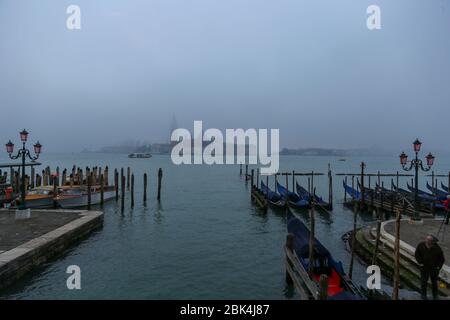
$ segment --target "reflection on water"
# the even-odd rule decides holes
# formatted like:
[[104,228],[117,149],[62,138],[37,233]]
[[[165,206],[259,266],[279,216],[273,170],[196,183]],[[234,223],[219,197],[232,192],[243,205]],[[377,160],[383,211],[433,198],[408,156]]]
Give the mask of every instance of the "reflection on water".
[[[269,210],[265,214],[251,205],[249,187],[239,175],[239,166],[173,166],[168,156],[155,156],[151,159],[129,160],[126,155],[96,154],[56,154],[43,156],[43,163],[52,167],[70,168],[75,164],[79,166],[109,166],[111,174],[116,168],[131,166],[135,176],[135,207],[131,210],[128,192],[125,201],[125,211],[120,211],[120,202],[110,201],[104,205],[104,227],[68,250],[57,259],[40,267],[0,295],[4,298],[67,299],[113,298],[130,299],[276,299],[295,298],[295,293],[285,283],[285,274],[282,248],[286,238],[286,220],[284,211]],[[342,180],[336,178],[333,185],[335,204],[331,214],[317,210],[316,215],[316,236],[348,270],[349,254],[340,238],[344,233],[352,229],[353,213],[342,206],[343,197]],[[326,172],[329,161],[334,173],[355,171],[362,160],[366,162],[368,172],[391,171],[397,166],[397,158],[382,158],[348,159],[345,163],[333,158],[289,156],[281,158],[281,170]],[[66,290],[66,267],[73,264],[80,266],[82,275],[82,290]],[[357,260],[354,270],[354,280],[364,286],[366,281],[365,266]],[[316,193],[326,199],[328,190],[327,176],[315,179]],[[156,202],[156,184],[157,170],[161,167],[164,171],[161,203]],[[149,181],[147,204],[143,204],[143,172],[148,173]],[[358,226],[374,221],[372,214],[358,215]],[[296,211],[297,215],[309,224],[309,211]],[[389,291],[390,281],[384,279],[384,290]],[[442,168],[450,167],[449,162],[441,161]]]

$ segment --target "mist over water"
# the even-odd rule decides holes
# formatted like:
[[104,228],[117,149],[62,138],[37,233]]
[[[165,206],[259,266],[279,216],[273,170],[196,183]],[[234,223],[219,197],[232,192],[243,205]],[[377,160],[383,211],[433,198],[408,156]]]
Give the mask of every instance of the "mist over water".
[[435,153],[448,152],[444,138],[450,97],[450,41],[447,36],[450,25],[449,1],[441,0],[431,2],[422,0],[378,1],[381,11],[381,29],[373,31],[366,29],[367,8],[373,1],[329,0],[309,1],[242,1],[172,0],[168,1],[78,0],[82,22],[80,30],[68,30],[66,8],[73,2],[52,0],[30,1],[2,0],[0,4],[0,103],[3,118],[0,135],[5,142],[25,126],[31,132],[30,139],[42,141],[46,151],[67,152],[94,149],[131,140],[168,143],[170,137],[171,121],[174,114],[180,127],[191,129],[195,120],[203,120],[206,128],[280,128],[281,147],[361,148],[396,152],[409,147],[417,136]]

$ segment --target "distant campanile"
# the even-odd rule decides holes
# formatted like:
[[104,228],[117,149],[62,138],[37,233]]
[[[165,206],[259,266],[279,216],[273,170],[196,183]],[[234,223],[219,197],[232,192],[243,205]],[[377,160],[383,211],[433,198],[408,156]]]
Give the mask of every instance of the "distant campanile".
[[171,122],[171,125],[169,135],[169,144],[175,144],[176,142],[171,141],[170,137],[171,137],[173,131],[179,128],[177,120],[174,114],[173,114]]

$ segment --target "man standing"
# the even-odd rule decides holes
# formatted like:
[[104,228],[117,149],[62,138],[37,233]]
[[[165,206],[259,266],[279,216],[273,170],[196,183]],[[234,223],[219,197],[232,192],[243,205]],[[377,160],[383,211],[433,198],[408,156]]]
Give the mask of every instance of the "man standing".
[[416,249],[415,253],[415,257],[420,267],[421,275],[421,291],[422,299],[427,300],[427,289],[428,279],[430,278],[431,282],[433,298],[438,300],[438,287],[437,283],[439,272],[443,265],[445,260],[442,250],[437,243],[438,239],[431,235],[428,235],[424,242],[419,243]]

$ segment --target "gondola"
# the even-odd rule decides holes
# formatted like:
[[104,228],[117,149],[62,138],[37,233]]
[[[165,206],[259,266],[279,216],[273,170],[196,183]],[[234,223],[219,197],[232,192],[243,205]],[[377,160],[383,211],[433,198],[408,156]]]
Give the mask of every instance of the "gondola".
[[[350,186],[348,186],[343,180],[343,185],[346,193],[349,194],[352,198],[357,200],[361,200],[362,196],[361,197],[361,192],[358,191]],[[368,196],[367,195],[364,197],[368,199]]]
[[308,208],[310,204],[309,199],[305,199],[301,197],[297,194],[288,190],[277,182],[277,189],[279,193],[283,198],[286,202],[287,200],[289,205],[290,206],[294,208],[301,209]]
[[395,185],[393,181],[391,181],[392,186],[393,190],[394,190],[399,193],[406,195],[411,195],[411,192],[405,189],[399,187]]
[[449,187],[444,185],[441,181],[441,187],[446,193],[447,191],[447,195],[449,192]]
[[436,194],[436,195],[439,199],[440,200],[445,200],[447,196],[447,192],[440,190],[436,188],[433,188],[427,181],[427,189],[431,191],[432,193]]
[[[310,201],[311,195],[308,191],[299,184],[296,181],[296,190],[298,195],[303,199]],[[327,209],[331,209],[331,207],[330,203],[326,202],[320,197],[316,195],[314,197],[315,202],[318,206],[320,208]]]
[[[440,196],[435,197],[431,194],[419,189],[418,191],[418,195],[419,201],[423,206],[424,208],[428,208],[433,207],[437,210],[443,210],[444,208],[442,201],[444,198]],[[407,196],[411,199],[413,199],[415,190],[414,191],[414,187],[410,186],[407,182],[407,186],[408,190],[405,190],[401,188],[398,188],[392,181],[393,188],[399,192],[404,194]],[[427,187],[430,187],[429,186],[427,182]]]
[[[311,274],[308,279],[318,283],[321,275],[327,275],[328,287],[328,295],[327,299],[332,300],[361,300],[366,299],[361,292],[346,275],[341,262],[335,260],[329,251],[314,237],[314,247],[312,276]],[[308,271],[310,263],[309,258],[309,251],[310,231],[302,221],[298,218],[289,210],[287,212],[287,231],[294,236],[294,250],[303,268]]]
[[261,192],[265,195],[270,206],[279,209],[285,208],[286,204],[281,195],[273,191],[261,181],[260,186],[261,184]]
[[[418,190],[418,194],[421,199],[432,201],[436,200],[436,197],[432,194],[419,189]],[[410,192],[413,193],[415,192],[415,188],[408,183],[407,182],[407,187]],[[427,182],[427,189],[428,187],[429,186]]]

